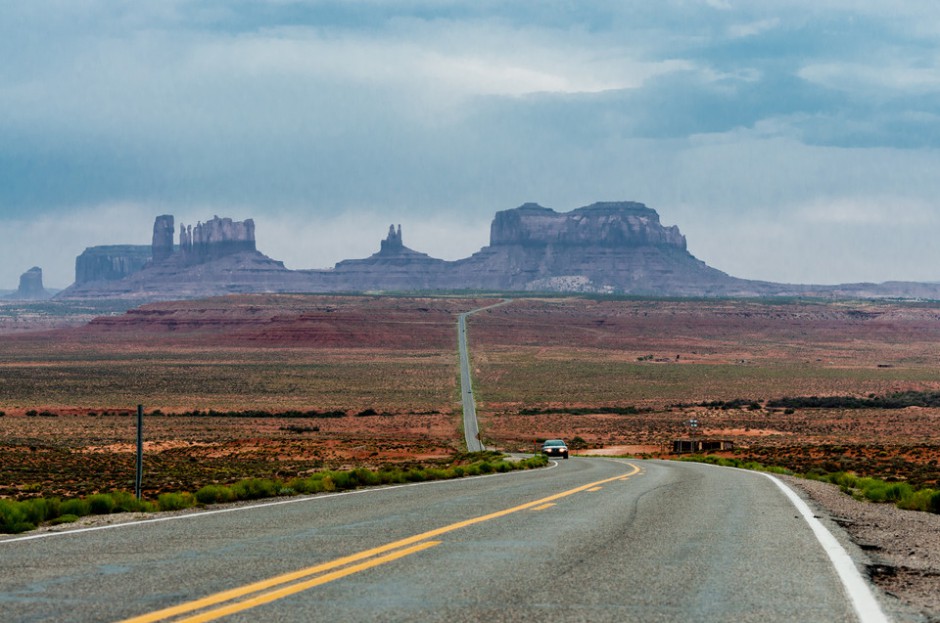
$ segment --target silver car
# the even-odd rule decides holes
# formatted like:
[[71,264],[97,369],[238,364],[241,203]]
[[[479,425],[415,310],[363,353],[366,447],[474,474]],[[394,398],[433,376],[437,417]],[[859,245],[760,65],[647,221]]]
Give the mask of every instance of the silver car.
[[561,457],[568,460],[569,454],[567,445],[562,439],[551,439],[545,441],[542,446],[542,453],[549,456]]

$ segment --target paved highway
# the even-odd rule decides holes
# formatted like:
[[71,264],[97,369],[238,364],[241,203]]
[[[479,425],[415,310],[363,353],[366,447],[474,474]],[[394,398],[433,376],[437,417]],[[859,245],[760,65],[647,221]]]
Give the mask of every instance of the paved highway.
[[576,458],[546,469],[462,480],[364,490],[339,495],[289,498],[286,502],[39,538],[7,537],[0,541],[0,615],[5,622],[75,621],[427,621],[777,621],[859,621],[833,565],[803,517],[775,483],[764,475],[697,464]]
[[468,452],[483,451],[484,446],[480,438],[479,430],[475,407],[475,401],[472,388],[467,339],[467,317],[473,314],[509,303],[509,300],[481,308],[475,309],[459,315],[458,322],[458,346],[460,367],[461,389],[465,441]]

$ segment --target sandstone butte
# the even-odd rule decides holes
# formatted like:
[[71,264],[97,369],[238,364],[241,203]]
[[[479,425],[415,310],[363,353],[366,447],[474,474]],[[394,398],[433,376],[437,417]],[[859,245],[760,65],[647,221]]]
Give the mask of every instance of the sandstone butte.
[[291,270],[256,249],[254,221],[217,217],[194,226],[180,226],[177,243],[173,215],[156,217],[151,246],[117,245],[87,248],[77,259],[75,283],[56,296],[65,299],[115,299],[166,300],[240,293],[427,292],[484,291],[507,292],[568,292],[644,296],[697,297],[804,296],[872,298],[940,298],[940,284],[897,282],[827,286],[795,285],[738,279],[707,265],[688,252],[685,238],[676,226],[663,226],[656,211],[638,202],[600,202],[563,213],[531,203],[497,213],[491,225],[490,244],[468,258],[448,262],[404,246],[401,227],[391,226],[378,251],[369,257],[339,261],[332,269]]

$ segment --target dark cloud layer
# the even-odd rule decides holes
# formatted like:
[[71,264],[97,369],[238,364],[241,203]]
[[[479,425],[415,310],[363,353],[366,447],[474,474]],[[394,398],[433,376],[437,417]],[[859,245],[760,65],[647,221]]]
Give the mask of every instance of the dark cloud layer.
[[[292,249],[303,235],[306,251],[282,258],[295,267],[326,266],[350,253],[370,252],[361,239],[337,246],[327,224],[349,233],[374,220],[376,242],[390,223],[437,219],[435,228],[417,226],[410,246],[441,255],[484,243],[491,213],[531,200],[563,210],[606,198],[645,201],[688,234],[693,251],[713,265],[741,276],[792,281],[838,281],[940,278],[937,253],[921,234],[940,225],[936,172],[940,101],[940,9],[921,1],[893,8],[878,2],[735,2],[731,0],[650,2],[436,2],[324,1],[111,3],[41,0],[5,6],[0,36],[0,221],[21,233],[7,242],[0,285],[12,283],[28,267],[39,263],[56,286],[68,284],[73,258],[85,245],[146,239],[152,214],[167,212],[209,218],[214,213],[256,217],[263,249],[266,221],[279,238],[266,248]],[[82,241],[47,223],[86,223],[127,213],[124,229],[102,223],[98,237]],[[463,232],[464,248],[437,242],[449,225]],[[884,247],[852,262],[858,243],[874,239]],[[816,238],[828,241],[795,257],[785,249]],[[753,244],[756,231],[770,242]]]

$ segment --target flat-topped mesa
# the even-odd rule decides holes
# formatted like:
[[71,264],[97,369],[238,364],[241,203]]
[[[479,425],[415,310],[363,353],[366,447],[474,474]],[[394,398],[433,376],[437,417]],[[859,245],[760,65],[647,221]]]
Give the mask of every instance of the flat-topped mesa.
[[600,202],[565,213],[560,213],[533,203],[526,203],[518,208],[497,212],[491,227],[491,245],[518,245],[531,246],[558,245],[614,247],[644,245],[664,245],[686,250],[686,240],[676,226],[665,227],[661,225],[657,212],[638,202]]
[[152,246],[138,245],[104,245],[86,248],[76,259],[75,266],[75,284],[80,285],[93,282],[108,281],[118,281],[143,269],[152,258]]
[[199,264],[237,253],[256,251],[255,228],[252,218],[237,222],[229,218],[220,218],[216,216],[205,223],[198,222],[195,226],[180,225],[180,252],[183,256],[187,265]]

